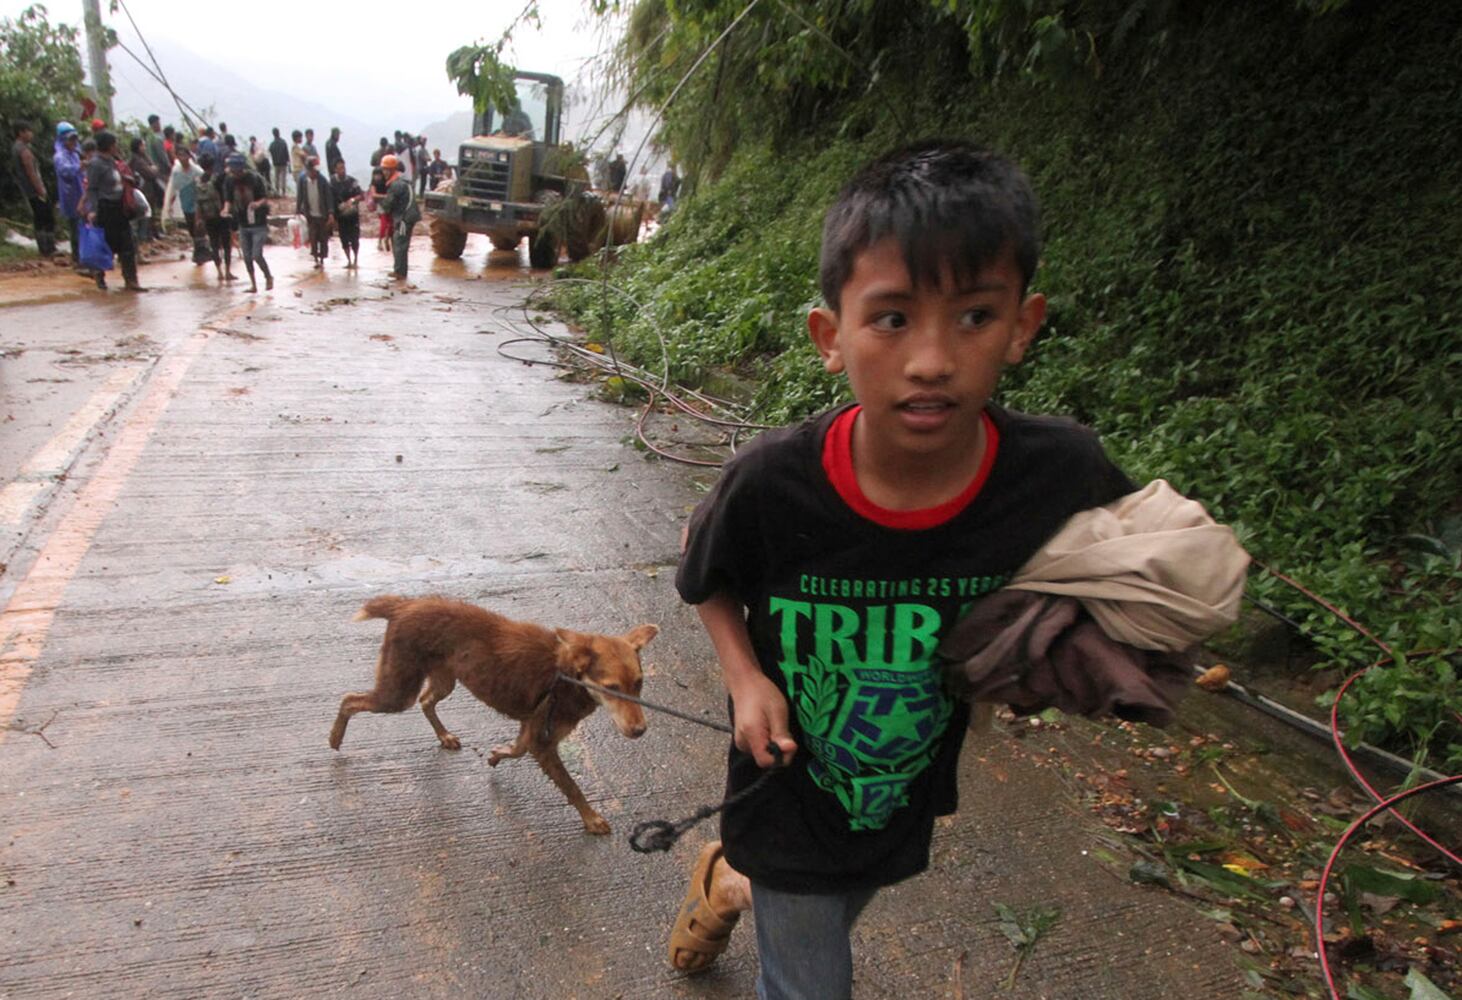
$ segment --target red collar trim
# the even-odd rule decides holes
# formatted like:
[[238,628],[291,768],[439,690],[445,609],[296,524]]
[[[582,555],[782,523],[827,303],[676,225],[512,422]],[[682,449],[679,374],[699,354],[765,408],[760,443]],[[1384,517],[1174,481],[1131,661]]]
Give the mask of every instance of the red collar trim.
[[980,466],[970,483],[959,495],[937,506],[915,510],[892,510],[879,506],[868,499],[858,484],[852,460],[852,433],[861,406],[854,405],[833,419],[826,433],[822,450],[822,465],[829,481],[842,500],[858,515],[884,527],[910,531],[931,529],[946,523],[966,509],[979,493],[987,479],[998,451],[999,433],[988,412],[981,412],[987,444]]

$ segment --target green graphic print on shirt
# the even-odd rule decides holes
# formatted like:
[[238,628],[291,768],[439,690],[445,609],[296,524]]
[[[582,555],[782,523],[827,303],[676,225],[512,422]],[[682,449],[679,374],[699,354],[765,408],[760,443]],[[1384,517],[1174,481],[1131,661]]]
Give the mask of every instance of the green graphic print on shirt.
[[778,667],[812,757],[808,768],[815,783],[840,801],[853,830],[881,830],[895,811],[908,803],[908,786],[932,761],[954,709],[933,656],[947,624],[955,622],[974,598],[1003,586],[1005,577],[931,578],[908,580],[854,580],[801,576],[796,597],[770,596],[768,610],[777,642]]

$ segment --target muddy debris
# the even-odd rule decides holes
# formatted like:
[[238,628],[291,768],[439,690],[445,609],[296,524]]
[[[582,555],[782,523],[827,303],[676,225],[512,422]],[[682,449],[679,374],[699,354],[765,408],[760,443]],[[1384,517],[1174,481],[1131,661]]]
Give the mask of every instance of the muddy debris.
[[[1215,933],[1238,948],[1248,984],[1265,995],[1322,995],[1312,913],[1321,870],[1341,832],[1371,803],[1346,786],[1312,788],[1285,771],[1283,757],[1261,744],[1208,732],[1161,731],[1125,722],[1102,726],[1053,714],[1022,719],[1001,711],[1012,752],[1061,773],[1093,817],[1113,833],[1091,853],[1111,874],[1187,898],[1216,924]],[[1462,879],[1390,820],[1373,822],[1367,838],[1352,842],[1338,862],[1324,900],[1328,948],[1339,977],[1359,990],[1351,996],[1389,996],[1404,993],[1401,977],[1416,969],[1450,996],[1462,989],[1462,950],[1444,937],[1462,906]]]

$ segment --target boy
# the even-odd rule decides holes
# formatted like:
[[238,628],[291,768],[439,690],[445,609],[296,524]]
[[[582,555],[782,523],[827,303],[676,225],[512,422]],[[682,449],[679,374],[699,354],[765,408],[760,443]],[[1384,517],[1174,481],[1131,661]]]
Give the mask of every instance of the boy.
[[296,183],[296,190],[298,190],[298,179],[304,172],[309,154],[307,153],[303,144],[303,134],[297,129],[291,133],[292,144],[290,148],[290,172]]
[[148,155],[152,162],[158,177],[162,178],[170,175],[173,164],[159,116],[152,113],[147,120],[149,130],[145,137]]
[[453,173],[452,168],[442,157],[441,149],[434,149],[432,159],[427,168],[427,174],[429,178],[429,186],[430,190],[436,190],[444,180],[450,179]]
[[326,143],[325,152],[325,163],[327,175],[332,178],[335,174],[335,165],[343,160],[343,156],[339,148],[339,144],[342,134],[340,127],[332,127],[329,138]]
[[358,268],[360,225],[359,203],[366,197],[358,183],[353,177],[347,175],[345,161],[341,159],[335,161],[333,176],[330,181],[331,191],[339,237],[348,268]]
[[272,140],[268,148],[273,174],[272,190],[275,196],[282,197],[288,194],[288,183],[290,156],[289,145],[284,140],[278,127],[272,127]]
[[80,269],[79,254],[79,218],[83,167],[79,149],[79,136],[74,126],[64,121],[57,125],[52,162],[57,180],[57,203],[67,227],[73,269]]
[[1027,179],[1006,159],[963,141],[930,141],[900,149],[868,165],[842,190],[825,221],[820,269],[824,306],[810,311],[808,330],[828,372],[846,374],[856,401],[792,428],[769,431],[737,454],[691,520],[676,587],[696,607],[715,647],[731,701],[735,734],[728,765],[728,795],[748,787],[779,754],[785,767],[758,794],[725,810],[721,837],[702,851],[670,940],[670,963],[688,972],[705,968],[723,949],[740,911],[754,909],[762,1000],[851,996],[850,927],[877,890],[926,869],[935,817],[955,810],[957,764],[969,707],[951,697],[933,655],[941,638],[977,598],[998,588],[1073,514],[1133,491],[1091,432],[1070,421],[1012,413],[989,402],[1002,369],[1021,360],[1045,317],[1045,297],[1027,290],[1038,260],[1037,208]]
[[223,166],[221,159],[221,151],[218,143],[215,138],[216,134],[214,129],[210,126],[205,126],[198,142],[198,159],[201,164],[204,157],[208,157],[214,163],[218,176],[222,176]]
[[202,152],[197,161],[202,174],[195,182],[195,207],[196,217],[208,242],[210,258],[214,264],[220,284],[236,280],[231,270],[232,248],[232,232],[230,216],[224,213],[224,178],[216,176],[212,154]]
[[299,177],[296,201],[296,213],[306,218],[311,255],[316,269],[322,269],[329,254],[329,229],[334,220],[334,204],[330,180],[320,172],[318,158],[311,156],[306,161],[306,172]]
[[274,284],[271,271],[265,259],[263,249],[267,240],[269,207],[267,186],[261,176],[247,168],[246,158],[240,152],[229,155],[226,164],[226,176],[223,192],[224,212],[231,216],[238,229],[241,253],[251,283],[249,291],[254,294],[258,291],[255,270],[256,263],[265,276],[266,290],[272,290]]
[[31,146],[35,131],[29,123],[21,122],[16,126],[11,159],[12,176],[18,189],[27,199],[32,212],[34,236],[40,257],[50,257],[55,253],[54,218],[47,188],[42,177],[40,163]]

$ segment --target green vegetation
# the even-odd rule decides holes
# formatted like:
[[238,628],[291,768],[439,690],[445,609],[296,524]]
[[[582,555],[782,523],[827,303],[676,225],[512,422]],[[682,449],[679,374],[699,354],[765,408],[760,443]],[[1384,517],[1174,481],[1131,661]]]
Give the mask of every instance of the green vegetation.
[[[1253,555],[1343,607],[1400,652],[1439,650],[1369,674],[1345,700],[1350,734],[1409,752],[1427,747],[1432,766],[1462,766],[1462,689],[1455,666],[1462,641],[1462,197],[1462,6],[1421,2],[1198,5],[1111,2],[1080,5],[1092,27],[1076,30],[1066,3],[1036,4],[1007,60],[991,59],[991,30],[977,51],[959,11],[1032,6],[956,2],[919,7],[863,2],[766,5],[745,18],[677,98],[665,125],[672,151],[698,172],[696,190],[653,242],[623,251],[610,277],[627,296],[566,284],[555,295],[598,338],[611,328],[616,350],[658,371],[664,348],[673,378],[694,385],[718,368],[734,368],[758,380],[757,418],[792,421],[842,398],[844,387],[823,374],[805,340],[803,317],[815,298],[821,212],[854,167],[895,144],[923,134],[972,135],[1014,156],[1028,171],[1043,202],[1047,240],[1036,286],[1050,297],[1050,322],[1032,355],[1002,383],[1002,402],[1019,409],[1070,414],[1100,430],[1108,448],[1136,479],[1165,477],[1236,528]],[[744,5],[644,0],[629,17],[625,72],[655,104]],[[1322,666],[1360,667],[1376,659],[1376,647],[1262,571],[1250,591],[1306,625]],[[1064,23],[1061,59],[1032,57],[1046,16]],[[1118,21],[1137,10],[1117,45]]]
[[[0,19],[0,128],[3,132],[7,162],[17,123],[29,122],[36,131],[33,147],[48,163],[56,122],[76,115],[84,84],[77,29],[61,24],[50,24],[45,6],[39,4],[28,7],[16,17]],[[24,206],[24,200],[8,170],[0,171],[0,206],[4,206],[7,217],[29,219],[29,211],[11,210],[16,206]]]

